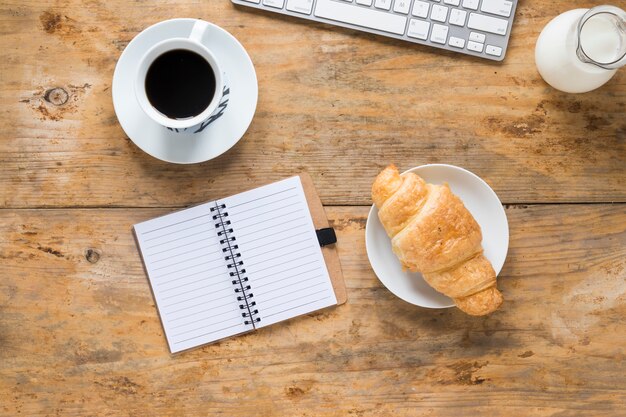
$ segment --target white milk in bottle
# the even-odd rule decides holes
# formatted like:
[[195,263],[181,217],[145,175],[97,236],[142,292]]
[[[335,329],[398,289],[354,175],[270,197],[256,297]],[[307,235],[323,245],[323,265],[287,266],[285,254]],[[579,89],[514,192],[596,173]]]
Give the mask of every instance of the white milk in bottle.
[[614,75],[618,68],[626,63],[626,13],[617,7],[609,6],[599,6],[592,9],[576,9],[561,14],[548,23],[541,33],[536,44],[535,55],[536,64],[540,74],[548,84],[559,90],[570,93],[580,93],[590,91],[599,87],[605,83]]

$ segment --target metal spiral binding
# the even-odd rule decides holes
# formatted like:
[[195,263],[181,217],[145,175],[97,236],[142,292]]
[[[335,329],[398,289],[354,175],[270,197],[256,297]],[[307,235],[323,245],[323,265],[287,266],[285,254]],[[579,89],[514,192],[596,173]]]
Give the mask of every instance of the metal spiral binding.
[[233,290],[237,294],[237,300],[246,302],[238,305],[242,311],[242,317],[246,318],[243,324],[248,325],[260,322],[260,317],[253,317],[259,314],[258,309],[253,309],[257,302],[251,300],[254,296],[251,291],[251,286],[248,284],[249,278],[245,276],[246,272],[243,261],[241,259],[241,253],[237,251],[239,247],[236,243],[236,237],[231,235],[233,231],[230,220],[226,220],[228,217],[228,212],[224,211],[226,208],[225,204],[216,204],[215,207],[211,207],[209,211],[216,213],[211,217],[216,221],[215,228],[218,229],[217,235],[222,238],[219,242],[223,246],[222,252],[226,254],[227,268],[233,270],[229,272],[230,277],[234,278],[231,283],[237,287]]

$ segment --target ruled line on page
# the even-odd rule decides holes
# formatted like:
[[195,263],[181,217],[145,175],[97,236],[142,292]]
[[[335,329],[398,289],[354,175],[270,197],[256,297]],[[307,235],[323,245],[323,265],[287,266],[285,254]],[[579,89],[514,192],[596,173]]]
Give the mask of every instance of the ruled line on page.
[[[301,273],[281,278],[277,280],[265,283],[261,285],[255,285],[255,289],[262,288],[269,285],[275,284],[276,282],[280,282],[289,279],[304,275],[306,274],[317,270],[321,268],[318,267],[313,269],[312,269]],[[312,278],[323,276],[322,274]],[[257,281],[259,280],[255,280],[255,282]],[[298,282],[302,282],[304,281],[300,281]]]
[[[221,292],[228,290],[228,291],[232,291],[232,287],[228,287],[230,288],[226,288],[216,291],[210,292],[206,292],[200,295],[195,296],[184,300],[180,300],[163,306],[163,308],[169,308],[169,307],[190,301],[205,297],[209,295],[219,294]],[[208,300],[207,303],[215,300]]]
[[228,208],[232,208],[240,206],[251,203],[257,201],[276,195],[296,189],[297,187],[294,187],[296,186],[283,190],[267,195],[254,199],[250,200],[234,205],[228,206]]
[[179,256],[185,255],[196,252],[201,250],[204,251],[216,245],[212,244],[213,245],[205,246],[197,247],[197,248],[182,252],[182,253],[177,254],[173,255],[153,261],[152,262],[153,264],[156,263],[175,258]]
[[[311,240],[307,238],[299,241],[288,244],[287,245],[276,248],[251,256],[246,256],[246,260],[252,259],[257,257],[266,255],[269,253],[284,249],[288,247],[294,246],[308,241]],[[266,246],[270,246],[269,244]],[[278,242],[273,242],[276,243]]]
[[[314,263],[318,263],[317,259],[309,262],[297,266],[280,271],[261,277],[257,278],[255,276],[255,281],[259,280],[275,275],[300,267]],[[257,273],[271,269],[277,266],[283,265],[286,263],[282,263],[280,264],[276,264],[262,269],[256,270],[255,269],[255,273]]]
[[182,332],[172,335],[172,337],[177,337],[200,330],[204,329],[209,328],[215,325],[220,324],[226,323],[231,321],[237,319],[241,320],[241,316],[239,315],[228,319],[217,322],[211,322],[211,324],[207,326],[203,326],[193,329]]
[[[206,230],[201,230],[201,231],[177,238],[149,246],[146,247],[146,249],[152,249],[156,247],[176,241],[182,240],[192,236],[196,236],[203,233],[208,233],[212,230],[210,228]],[[157,237],[157,238],[150,239],[148,240],[152,240],[160,238],[161,237]],[[188,229],[192,229],[196,227],[194,226],[195,227],[191,227]]]
[[[299,208],[301,209],[294,210],[290,212],[286,213],[270,218],[246,225],[241,226],[241,225],[237,226],[237,231],[239,231],[244,230],[248,228],[253,227],[278,219],[282,219],[292,214],[303,211],[303,208]],[[239,224],[239,220],[236,222]]]
[[[270,202],[260,205],[249,208],[244,210],[232,212],[238,215],[239,215],[243,213],[251,211],[256,210],[261,207],[265,207],[280,202],[293,198],[298,196],[295,194],[284,198]],[[233,206],[229,207],[232,208],[232,207]]]
[[179,229],[176,230],[162,235],[156,236],[146,239],[143,240],[147,242],[162,238],[166,236],[170,236],[174,234],[193,229],[203,226],[213,224],[210,222],[203,222],[205,223],[196,224],[185,228]]
[[[262,301],[267,302],[272,301],[279,298],[282,298],[289,295],[294,294],[301,291],[302,290],[313,288],[317,286],[325,284],[323,283],[325,282],[320,282],[313,285],[300,289],[295,290],[287,293],[277,295],[277,296],[270,298],[266,298]],[[326,291],[326,289],[321,289],[323,290],[318,291],[318,293]],[[315,293],[310,293],[306,295],[313,295],[317,293]],[[290,299],[291,302],[294,299]]]
[[[164,276],[171,275],[175,273],[187,270],[202,265],[210,264],[223,259],[221,256],[220,258],[209,261],[198,263],[200,264],[195,264],[191,266],[164,274],[155,276],[154,278],[160,278]],[[164,268],[157,268],[159,269],[163,269],[167,267],[162,267]]]
[[[247,236],[254,234],[271,229],[276,227],[278,225],[271,225],[273,226],[269,226],[262,229],[256,230],[247,234]],[[282,225],[293,222],[299,220],[306,219],[305,215],[301,217],[280,223],[278,224]],[[266,237],[266,236],[267,235],[263,236]]]
[[207,320],[227,314],[231,314],[233,312],[229,310],[221,313],[210,316],[204,316],[199,319],[191,321],[186,322],[186,323],[170,327],[173,329],[175,329],[187,326],[191,324],[194,324],[198,322]]
[[[219,281],[202,287],[196,288],[182,292],[162,298],[164,300],[174,298],[187,293],[194,292],[208,288],[218,285],[221,285],[230,284],[223,281]],[[201,280],[195,281],[197,282],[195,283],[205,281],[203,280],[205,279]],[[161,292],[164,292],[169,290],[161,290]],[[176,288],[175,286],[174,289]]]
[[[275,307],[278,307],[282,305],[287,305],[294,301],[302,300],[303,298],[307,298],[327,291],[324,289],[322,290],[316,291],[312,293],[303,295],[303,296],[295,298],[291,298],[279,304],[275,304],[271,306],[266,308],[267,311]],[[288,308],[279,312],[270,314],[264,317],[269,317],[289,311],[311,304],[315,303],[322,300],[327,297],[324,297],[319,300],[308,303],[301,304],[292,308]]]
[[[256,241],[263,240],[267,239],[267,237],[272,236],[276,236],[283,233],[288,232],[295,230],[304,226],[306,226],[306,224],[302,224],[300,225],[294,226],[293,225],[291,229],[285,230],[268,235],[257,238],[250,240],[245,240],[246,244],[249,244]],[[302,234],[299,232],[295,234],[284,238],[279,240],[279,241],[284,239],[285,240]],[[267,245],[262,245],[254,248],[248,249],[248,251],[249,251],[263,247]],[[270,243],[270,244],[275,243],[277,242],[275,241],[271,242]]]
[[148,231],[142,232],[142,236],[153,232],[156,231],[164,229],[181,224],[194,220],[205,217],[210,215],[210,213],[209,213],[188,219],[183,220],[178,222],[169,224],[158,228],[153,229]]
[[[260,212],[256,211],[253,215],[245,218],[241,218],[237,217],[237,222],[243,222],[251,219],[256,218],[265,214],[276,212],[277,210],[282,209],[299,204],[299,202],[295,202],[287,205],[282,206],[278,209],[272,209],[264,212]],[[255,207],[245,211],[257,210],[257,207]],[[236,212],[237,216],[238,216],[243,212]]]
[[293,307],[274,313],[268,315],[264,315],[261,317],[266,318],[280,314],[296,309],[303,307],[307,305],[313,304],[331,297],[327,296],[322,298],[306,303]]
[[[300,291],[303,291],[310,288],[324,284],[324,282],[319,282],[307,287],[299,288],[293,291],[285,293],[280,294],[274,297],[268,299],[266,298],[262,301],[267,302],[277,298],[281,298],[288,295],[296,293]],[[281,287],[282,289],[308,281],[312,279],[318,278],[324,275],[318,275],[306,280],[300,281]],[[266,291],[262,293],[255,293],[256,296],[260,296],[274,292],[273,290],[269,290],[271,291]]]
[[[194,256],[180,260],[176,262],[165,265],[160,266],[157,268],[153,268],[153,271],[157,271],[172,267],[178,265],[183,264],[187,264],[188,262],[199,258],[198,255],[194,255]],[[206,262],[206,263],[210,263],[225,259],[221,255],[220,257],[207,261]],[[179,272],[185,269],[180,269],[182,270],[176,270],[172,272]],[[153,263],[155,263],[154,260]]]
[[[159,287],[170,283],[178,281],[182,279],[208,272],[212,270],[217,269],[217,267],[213,267],[215,268],[211,268],[201,271],[200,271],[180,277],[175,278],[168,281],[165,281],[158,283]],[[164,292],[173,289],[185,286],[196,282],[205,281],[203,280],[225,275],[222,273],[213,275],[203,278],[202,280],[194,281],[190,283],[183,284],[179,286],[165,289],[160,289],[160,292]]]
[[249,265],[247,266],[252,267],[271,261],[281,258],[285,258],[290,255],[300,252],[304,250],[310,249],[314,246],[308,246],[304,248],[303,248],[284,254],[280,255],[270,258],[262,260],[261,261],[256,263],[256,264]]
[[175,344],[181,344],[185,342],[199,338],[210,335],[211,334],[226,330],[235,327],[236,327],[244,325],[240,323],[235,325],[234,325],[223,328],[210,332],[200,335],[190,338],[183,340],[172,342]]
[[193,316],[197,316],[199,314],[217,309],[223,307],[227,306],[232,304],[232,302],[227,302],[229,303],[221,304],[216,306],[212,306],[211,308],[192,313],[187,315],[169,319],[169,321],[175,321]]
[[[148,256],[154,256],[171,251],[194,244],[206,241],[206,239],[201,239],[194,241],[178,246],[158,252],[152,253],[147,253]],[[218,245],[218,243],[213,243],[213,244],[208,247],[210,247]]]
[[173,314],[196,307],[215,301],[217,301],[228,297],[232,299],[232,294],[228,293],[230,294],[213,299],[204,301],[204,302],[185,307],[174,311],[170,311],[166,313],[168,314]]
[[[290,284],[284,285],[280,288],[281,291],[287,288],[307,282],[318,278],[323,277],[323,276],[324,275],[320,274],[315,276],[300,280],[301,281],[294,282]],[[288,278],[283,278],[275,281],[269,284],[265,284],[264,286],[265,286],[290,279],[291,277],[286,277]],[[267,291],[264,293],[258,295],[260,295],[275,291],[276,290],[271,290],[273,291]]]
[[[284,272],[291,271],[291,270],[300,268],[306,265],[310,265],[316,263],[318,263],[316,258],[316,260],[304,263],[299,265],[293,266],[290,268],[284,269],[281,271],[274,272],[268,275],[267,275],[260,277],[255,276],[254,279],[255,282],[267,278],[272,277],[276,275],[281,274]],[[279,265],[273,265],[264,269],[258,269],[254,272],[259,272],[274,268],[275,266],[279,266],[282,264],[277,264]],[[317,268],[321,268],[322,267],[318,266]],[[313,271],[316,269],[311,270]]]

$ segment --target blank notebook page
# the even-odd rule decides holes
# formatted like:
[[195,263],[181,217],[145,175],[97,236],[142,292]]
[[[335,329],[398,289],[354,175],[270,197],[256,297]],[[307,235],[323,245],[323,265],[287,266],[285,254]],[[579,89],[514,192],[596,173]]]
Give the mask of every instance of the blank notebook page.
[[210,209],[216,203],[207,203],[135,225],[135,232],[142,254],[144,262],[161,318],[170,350],[173,353],[254,329],[252,325],[245,325],[232,283],[229,279],[229,274]]
[[258,309],[259,322],[254,324],[258,328],[337,304],[336,298],[315,230],[302,185],[299,177],[293,177],[217,201],[224,204],[237,245],[250,286],[251,300],[257,302],[253,309]]

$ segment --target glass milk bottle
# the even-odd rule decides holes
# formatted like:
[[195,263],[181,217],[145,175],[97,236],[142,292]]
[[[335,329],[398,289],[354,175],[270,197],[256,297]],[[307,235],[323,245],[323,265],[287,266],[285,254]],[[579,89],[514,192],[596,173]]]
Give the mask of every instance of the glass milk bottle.
[[598,6],[590,9],[576,9],[561,14],[548,23],[538,38],[535,51],[535,58],[538,71],[546,82],[556,89],[570,93],[583,93],[600,87],[614,75],[618,68],[626,64],[626,12],[618,7],[610,6]]

